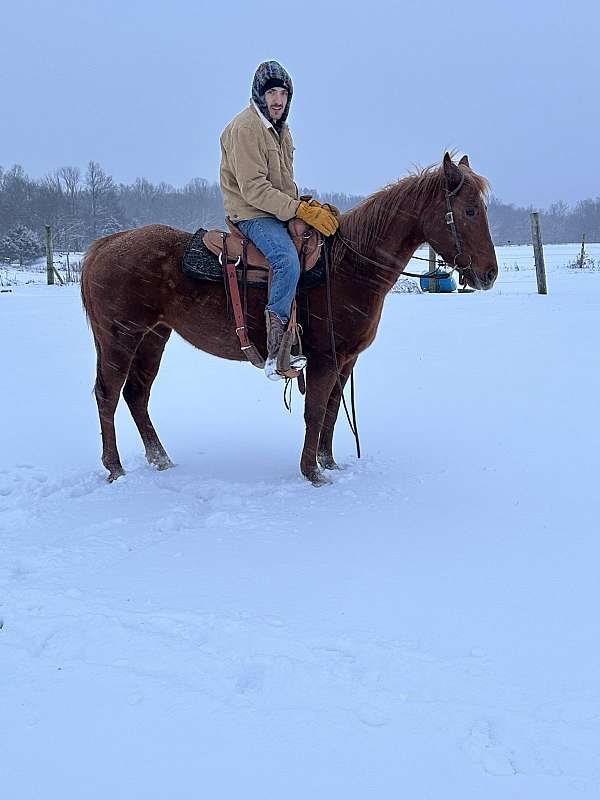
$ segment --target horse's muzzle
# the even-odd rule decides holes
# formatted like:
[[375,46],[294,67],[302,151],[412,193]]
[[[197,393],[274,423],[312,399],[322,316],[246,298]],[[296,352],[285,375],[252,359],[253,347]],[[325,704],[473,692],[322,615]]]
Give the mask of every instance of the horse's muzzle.
[[492,267],[485,271],[482,277],[471,267],[467,270],[465,270],[465,276],[467,280],[472,286],[474,288],[480,290],[490,290],[494,284],[497,277],[498,271],[496,267]]

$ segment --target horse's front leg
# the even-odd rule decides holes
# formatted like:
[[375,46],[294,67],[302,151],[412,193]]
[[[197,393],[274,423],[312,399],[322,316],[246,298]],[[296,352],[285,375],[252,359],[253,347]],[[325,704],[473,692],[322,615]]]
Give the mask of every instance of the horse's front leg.
[[336,382],[335,372],[327,358],[327,364],[315,364],[316,356],[309,358],[307,370],[307,386],[304,415],[305,421],[305,437],[300,466],[302,474],[316,486],[329,482],[321,473],[317,464],[317,453],[320,434],[328,403],[333,387]]
[[[335,380],[328,402],[319,440],[317,458],[319,465],[324,469],[340,469],[333,456],[333,436],[341,401],[341,394],[340,387],[337,380]],[[357,359],[357,355],[340,366],[340,382],[343,389],[353,369]]]

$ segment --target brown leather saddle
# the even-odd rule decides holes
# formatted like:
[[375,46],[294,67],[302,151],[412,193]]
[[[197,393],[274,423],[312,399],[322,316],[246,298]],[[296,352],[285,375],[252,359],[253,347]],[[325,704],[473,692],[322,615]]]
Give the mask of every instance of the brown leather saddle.
[[[244,236],[234,223],[227,217],[228,232],[216,229],[207,231],[202,238],[207,249],[217,256],[223,269],[227,294],[233,310],[237,334],[242,352],[253,365],[262,369],[266,361],[249,338],[246,323],[247,289],[248,281],[256,283],[265,282],[270,288],[271,270],[268,260],[256,246]],[[313,269],[319,259],[323,240],[319,232],[298,218],[293,218],[288,224],[289,234],[297,249],[302,271]],[[300,391],[304,394],[304,380],[301,371],[290,367],[290,355],[294,349],[296,355],[302,353],[300,330],[296,316],[296,306],[294,301],[289,323],[280,347],[277,363],[277,371],[285,378],[299,378]],[[243,300],[240,294],[240,280],[242,284]]]
[[[203,237],[203,242],[207,249],[217,256],[222,264],[224,248],[227,255],[227,261],[237,266],[245,264],[247,272],[247,279],[252,282],[268,282],[270,269],[269,261],[249,239],[245,238],[241,232],[231,220],[227,218],[228,232],[217,229],[208,230]],[[290,236],[296,247],[300,260],[302,271],[310,271],[318,261],[323,243],[321,234],[302,220],[298,218],[294,218],[288,222],[288,229]]]

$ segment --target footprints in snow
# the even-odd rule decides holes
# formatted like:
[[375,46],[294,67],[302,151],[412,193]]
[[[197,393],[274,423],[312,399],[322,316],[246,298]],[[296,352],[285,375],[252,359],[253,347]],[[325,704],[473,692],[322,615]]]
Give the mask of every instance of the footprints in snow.
[[235,687],[236,691],[241,694],[246,694],[260,692],[263,688],[266,670],[266,666],[261,664],[250,664],[241,670],[236,682]]
[[18,464],[14,467],[0,470],[0,510],[17,510],[31,512],[35,511],[37,503],[46,505],[47,501],[56,496],[58,500],[83,497],[92,493],[103,487],[104,483],[98,472],[89,473],[82,476],[80,472],[66,473],[56,478],[52,478],[41,469],[29,464]]
[[514,754],[507,748],[498,743],[490,722],[483,719],[476,722],[471,728],[468,736],[463,743],[463,751],[474,763],[479,763],[487,774],[497,776],[517,775],[517,771],[514,764]]

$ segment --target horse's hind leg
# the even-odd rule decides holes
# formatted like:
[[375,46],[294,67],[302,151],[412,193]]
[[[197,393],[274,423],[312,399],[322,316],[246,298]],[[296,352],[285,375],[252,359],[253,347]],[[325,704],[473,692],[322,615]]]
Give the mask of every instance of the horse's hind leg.
[[165,469],[173,465],[157,435],[148,413],[148,405],[152,384],[158,372],[161,359],[166,343],[171,333],[171,328],[162,324],[153,328],[144,336],[135,353],[123,391],[123,395],[138,429],[144,445],[147,459],[150,463],[156,465],[160,469]]
[[[317,459],[320,466],[324,469],[340,469],[333,456],[333,436],[336,423],[341,402],[341,394],[337,379],[328,401],[322,428],[320,433]],[[340,369],[340,384],[344,387],[356,362],[357,356],[343,365]]]
[[97,373],[95,392],[99,414],[103,447],[102,463],[110,473],[107,479],[110,483],[125,474],[117,449],[114,417],[121,390],[126,379],[135,352],[143,336],[143,331],[130,331],[123,324],[112,322],[111,338],[104,337],[101,343],[96,337],[97,359]]

